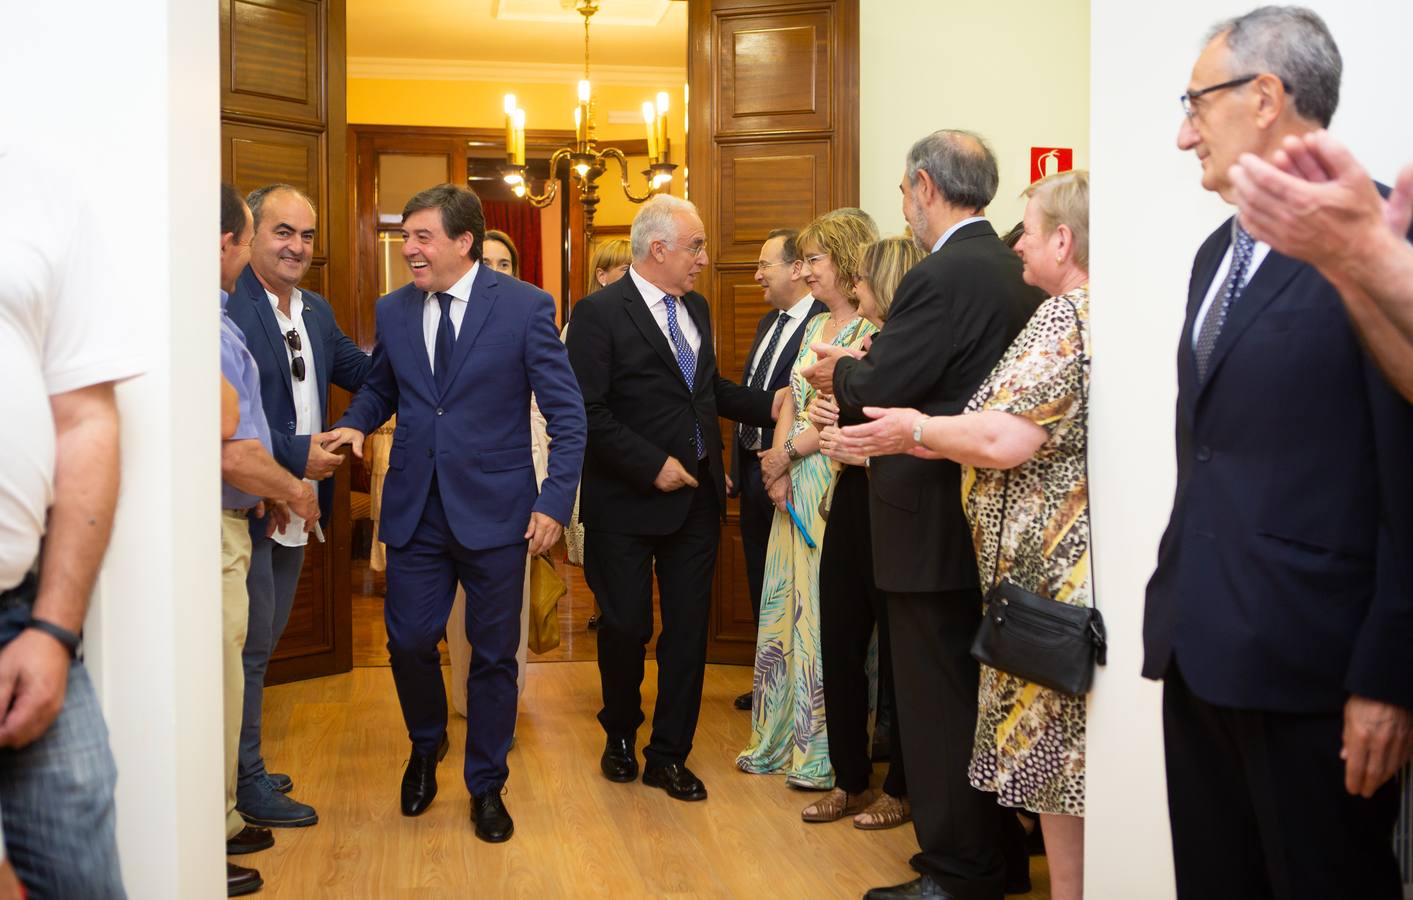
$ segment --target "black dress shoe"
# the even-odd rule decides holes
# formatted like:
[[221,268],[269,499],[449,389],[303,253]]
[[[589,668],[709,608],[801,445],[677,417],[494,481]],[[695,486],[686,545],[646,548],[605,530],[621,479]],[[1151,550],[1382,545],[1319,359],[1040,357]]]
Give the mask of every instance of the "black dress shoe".
[[227,866],[227,896],[231,897],[249,894],[259,891],[263,885],[263,880],[257,870],[237,865],[228,861]]
[[227,855],[238,855],[256,852],[273,847],[275,843],[270,829],[261,827],[247,825],[235,836],[227,839]]
[[733,705],[736,710],[748,711],[752,709],[753,693],[749,691],[735,698]]
[[601,758],[601,769],[606,778],[613,782],[625,783],[633,781],[638,777],[639,769],[632,740],[626,738],[611,736],[607,738],[605,749]]
[[925,898],[925,900],[954,900],[954,896],[945,890],[927,875],[909,882],[893,886],[870,889],[864,896],[864,900],[903,900],[903,898]]
[[707,792],[702,782],[684,765],[679,762],[644,769],[642,781],[646,785],[663,789],[673,798],[686,801],[698,801],[707,799]]
[[475,835],[482,840],[491,843],[503,842],[511,838],[514,828],[513,821],[505,806],[499,789],[492,789],[472,798],[471,817],[475,825]]
[[401,784],[401,811],[404,816],[417,816],[424,812],[430,805],[437,793],[436,770],[437,763],[446,756],[449,749],[449,741],[445,733],[436,751],[430,754],[422,754],[414,750],[411,755]]

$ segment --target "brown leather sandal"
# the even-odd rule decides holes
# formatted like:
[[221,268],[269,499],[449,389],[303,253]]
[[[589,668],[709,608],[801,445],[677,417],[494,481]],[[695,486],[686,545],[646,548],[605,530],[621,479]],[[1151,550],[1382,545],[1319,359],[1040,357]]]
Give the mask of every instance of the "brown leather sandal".
[[893,797],[885,792],[881,792],[875,800],[853,818],[854,827],[863,830],[880,830],[894,828],[911,821],[911,803],[906,797],[902,798]]
[[817,823],[837,821],[845,816],[857,813],[869,806],[874,796],[873,791],[869,790],[856,794],[850,794],[837,787],[832,789],[822,798],[804,809],[801,814],[803,821]]

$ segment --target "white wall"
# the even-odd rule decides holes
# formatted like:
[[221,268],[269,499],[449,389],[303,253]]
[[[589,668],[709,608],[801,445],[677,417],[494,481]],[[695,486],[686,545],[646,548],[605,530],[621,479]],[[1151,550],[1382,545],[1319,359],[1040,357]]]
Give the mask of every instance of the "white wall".
[[[1093,377],[1091,468],[1098,596],[1112,637],[1109,666],[1100,674],[1091,704],[1088,766],[1087,897],[1159,900],[1173,896],[1164,785],[1158,687],[1139,679],[1143,593],[1170,508],[1174,483],[1173,412],[1176,393],[1175,356],[1192,256],[1201,241],[1229,212],[1220,199],[1201,191],[1196,160],[1174,147],[1181,115],[1178,103],[1206,30],[1217,21],[1247,11],[1255,5],[1211,0],[1141,4],[1125,0],[1092,0],[1092,276],[1097,289],[1092,328],[1096,355]],[[1332,126],[1386,179],[1413,156],[1413,119],[1406,114],[1393,60],[1405,57],[1406,35],[1413,33],[1413,5],[1364,0],[1313,0],[1308,4],[1326,18],[1345,58],[1344,100]]]
[[962,0],[860,0],[860,205],[875,217],[884,233],[898,233],[903,227],[898,187],[908,149],[915,140],[939,128],[959,128],[978,132],[990,142],[1000,165],[1000,187],[987,215],[1002,235],[1020,220],[1024,205],[1018,195],[1029,183],[1030,147],[1073,147],[1075,168],[1085,168],[1089,160],[1089,0],[1055,0],[1048,2],[975,3]]
[[0,140],[37,149],[70,168],[91,199],[101,243],[92,250],[109,274],[110,293],[93,302],[124,304],[133,310],[150,357],[149,373],[120,387],[123,486],[115,532],[86,630],[88,662],[102,699],[118,767],[118,829],[125,884],[133,898],[221,897],[224,823],[221,733],[217,353],[218,32],[215,0],[130,0],[119,4],[83,3],[79,22],[53,5],[8,3],[0,7]]

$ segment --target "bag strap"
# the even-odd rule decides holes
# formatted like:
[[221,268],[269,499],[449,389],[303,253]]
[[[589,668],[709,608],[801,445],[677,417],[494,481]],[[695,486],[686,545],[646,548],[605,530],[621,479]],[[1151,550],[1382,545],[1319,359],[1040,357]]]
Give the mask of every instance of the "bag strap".
[[[1084,465],[1086,493],[1089,491],[1087,399],[1087,387],[1085,377],[1085,367],[1089,360],[1087,356],[1083,333],[1083,325],[1079,317],[1076,304],[1066,295],[1059,295],[1071,308],[1075,321],[1075,330],[1079,343],[1079,375],[1081,408],[1085,415],[1084,432],[1085,442]],[[1002,507],[998,522],[992,581],[992,587],[999,583],[999,562],[1001,554],[1001,542],[1008,503],[1009,469],[1003,474],[1003,486]],[[1089,525],[1089,548],[1091,579],[1093,585],[1093,566],[1094,554],[1091,513]],[[1096,592],[1091,589],[1091,607],[1097,610]]]

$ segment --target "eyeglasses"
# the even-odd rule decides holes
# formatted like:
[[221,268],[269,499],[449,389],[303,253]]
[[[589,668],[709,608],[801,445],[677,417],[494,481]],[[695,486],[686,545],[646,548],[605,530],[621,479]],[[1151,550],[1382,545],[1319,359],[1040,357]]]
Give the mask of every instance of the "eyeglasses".
[[672,249],[677,249],[684,250],[694,257],[706,253],[707,249],[707,241],[705,239],[686,246],[673,245]]
[[[1196,101],[1209,94],[1246,85],[1260,77],[1262,73],[1255,73],[1246,75],[1221,83],[1204,88],[1185,92],[1179,99],[1184,115],[1190,119],[1199,110]],[[1284,90],[1287,94],[1294,93],[1282,78],[1281,83]]]
[[303,381],[306,376],[306,365],[305,360],[300,353],[302,349],[302,344],[299,332],[295,328],[285,333],[285,339],[293,354],[291,361],[291,374],[296,380]]
[[829,253],[821,253],[803,257],[804,262],[808,265],[812,267],[818,263],[821,260],[829,258]]
[[788,262],[783,260],[774,262],[767,262],[764,260],[759,260],[756,269],[758,271],[763,271],[769,268],[777,266],[789,264]]

